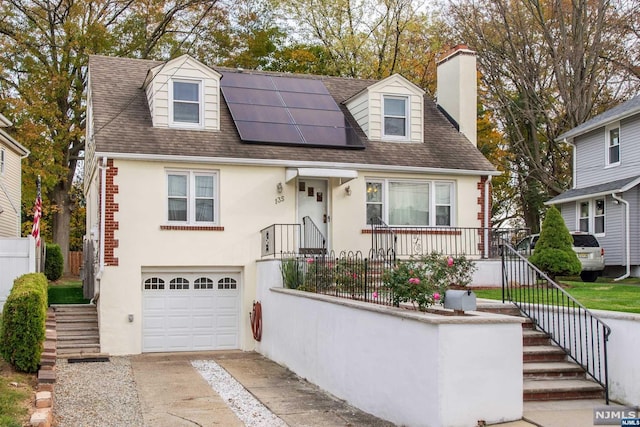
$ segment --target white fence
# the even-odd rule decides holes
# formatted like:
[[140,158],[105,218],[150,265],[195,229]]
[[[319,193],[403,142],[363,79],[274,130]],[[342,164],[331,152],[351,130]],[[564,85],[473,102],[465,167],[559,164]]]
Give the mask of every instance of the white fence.
[[334,395],[367,412],[400,425],[421,426],[475,426],[479,420],[494,423],[521,419],[523,410],[522,343],[521,319],[475,312],[468,316],[445,316],[411,311],[296,291],[282,288],[278,261],[260,261],[258,265],[257,299],[261,301],[263,317],[262,341],[257,344],[257,351]]
[[35,240],[31,237],[24,238],[0,238],[0,313],[11,290],[14,280],[21,275],[37,271]]

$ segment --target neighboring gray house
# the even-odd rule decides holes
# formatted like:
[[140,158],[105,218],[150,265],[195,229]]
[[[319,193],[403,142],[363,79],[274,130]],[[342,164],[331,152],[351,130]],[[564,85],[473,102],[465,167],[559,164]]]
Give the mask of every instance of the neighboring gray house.
[[597,116],[577,127],[559,136],[557,140],[570,143],[574,147],[573,188],[548,201],[548,205],[556,205],[561,211],[567,227],[571,229],[594,233],[605,250],[606,275],[640,276],[640,94],[633,98]]

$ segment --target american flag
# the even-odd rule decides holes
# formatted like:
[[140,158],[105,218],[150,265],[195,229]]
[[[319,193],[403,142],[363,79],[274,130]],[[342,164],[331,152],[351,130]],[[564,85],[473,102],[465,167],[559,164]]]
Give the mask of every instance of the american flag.
[[34,217],[32,230],[31,235],[35,238],[36,242],[36,246],[39,247],[41,239],[40,238],[40,221],[42,214],[41,184],[40,176],[38,176],[37,181],[37,195],[34,208]]

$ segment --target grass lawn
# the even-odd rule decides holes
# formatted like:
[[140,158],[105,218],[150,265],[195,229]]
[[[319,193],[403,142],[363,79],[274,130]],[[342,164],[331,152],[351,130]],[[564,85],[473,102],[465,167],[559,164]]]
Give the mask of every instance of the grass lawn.
[[28,374],[17,372],[10,365],[0,358],[0,426],[7,427],[19,427],[27,425],[30,417],[29,410],[33,405],[33,397],[35,392],[36,382],[36,376],[33,374]]
[[[636,278],[630,279],[626,279],[620,282],[615,282],[611,279],[607,278],[598,278],[597,282],[589,283],[577,281],[573,278],[559,278],[564,290],[579,302],[589,309],[596,309],[635,313],[640,313],[640,280]],[[482,290],[474,291],[478,298],[496,299],[501,301],[502,295],[502,288]]]
[[89,300],[83,298],[82,281],[75,279],[63,279],[49,284],[48,291],[48,300],[49,304],[85,304],[89,302]]

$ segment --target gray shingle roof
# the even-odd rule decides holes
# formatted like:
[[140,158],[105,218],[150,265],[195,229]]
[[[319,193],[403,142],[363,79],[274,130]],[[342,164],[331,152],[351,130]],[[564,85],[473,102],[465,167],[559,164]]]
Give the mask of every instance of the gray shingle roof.
[[627,178],[583,188],[578,188],[569,190],[549,200],[544,204],[551,205],[583,199],[601,195],[605,195],[627,191],[640,183],[640,176],[633,176]]
[[[294,161],[310,161],[425,168],[437,168],[486,172],[495,170],[488,160],[438,111],[434,102],[426,98],[424,104],[424,144],[378,142],[368,140],[342,102],[371,85],[376,81],[322,76],[294,75],[298,77],[321,79],[365,144],[365,150],[266,145],[243,143],[240,139],[225,101],[221,96],[220,131],[216,132],[153,127],[145,93],[141,87],[149,69],[162,63],[156,61],[98,56],[91,56],[89,62],[96,153],[106,153],[230,158],[243,159],[274,159]],[[228,72],[232,69],[212,67],[217,70]]]
[[640,113],[640,95],[637,95],[629,100],[598,115],[578,126],[562,134],[556,138],[557,141],[561,141],[565,139],[571,139],[601,127],[605,126],[610,123],[617,121],[629,116]]

